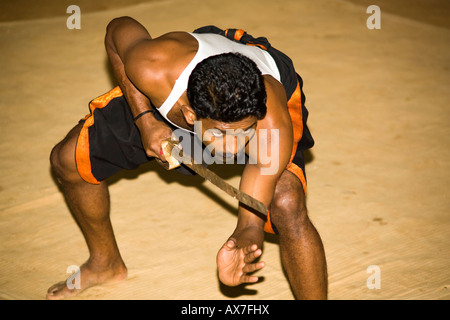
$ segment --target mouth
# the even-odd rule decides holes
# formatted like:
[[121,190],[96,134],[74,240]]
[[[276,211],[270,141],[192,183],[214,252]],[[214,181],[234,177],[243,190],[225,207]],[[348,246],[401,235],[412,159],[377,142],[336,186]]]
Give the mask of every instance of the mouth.
[[224,153],[226,154],[218,155],[220,156],[224,159],[223,160],[227,161],[232,160],[234,160],[236,156],[236,154],[228,153]]

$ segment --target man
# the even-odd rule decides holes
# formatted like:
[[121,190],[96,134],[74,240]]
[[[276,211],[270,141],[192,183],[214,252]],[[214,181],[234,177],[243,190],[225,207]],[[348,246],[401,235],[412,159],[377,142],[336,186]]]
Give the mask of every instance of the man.
[[[204,144],[213,149],[212,155],[233,156],[244,150],[251,157],[244,168],[239,189],[265,204],[271,210],[267,220],[243,205],[239,206],[237,227],[219,251],[217,257],[218,276],[221,282],[229,286],[256,282],[259,278],[252,273],[263,268],[265,263],[259,260],[265,231],[277,233],[279,237],[281,259],[294,295],[299,299],[325,299],[327,294],[327,275],[324,251],[319,235],[308,218],[305,203],[306,183],[302,150],[312,147],[313,141],[306,124],[307,112],[301,90],[302,80],[296,73],[289,58],[272,47],[266,38],[255,39],[241,30],[229,29],[224,31],[212,26],[199,29],[193,33],[172,32],[153,39],[141,24],[129,17],[121,17],[109,22],[105,39],[106,50],[119,86],[90,103],[91,112],[51,151],[52,168],[86,240],[90,254],[88,261],[81,268],[81,289],[70,289],[63,281],[49,288],[47,299],[61,299],[73,295],[91,286],[126,279],[127,271],[118,249],[109,217],[109,194],[105,179],[122,169],[131,169],[154,158],[163,162],[167,160],[161,150],[162,141],[171,137],[175,129],[191,132],[197,130],[196,135]],[[262,161],[259,151],[253,154],[249,151],[252,139],[270,155],[271,162]],[[273,143],[271,134],[261,135],[273,131],[277,133],[278,143]],[[244,133],[245,143],[239,143],[239,133]],[[267,172],[273,163],[278,165]]]

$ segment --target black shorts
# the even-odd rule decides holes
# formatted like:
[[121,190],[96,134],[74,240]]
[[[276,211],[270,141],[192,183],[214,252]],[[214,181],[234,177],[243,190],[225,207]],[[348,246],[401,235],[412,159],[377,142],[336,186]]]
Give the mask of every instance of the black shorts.
[[[107,93],[93,100],[89,104],[90,113],[80,121],[83,125],[76,147],[76,159],[78,172],[85,181],[96,184],[124,169],[133,169],[153,159],[147,156],[142,144],[139,129],[135,126],[129,105],[118,86]],[[272,47],[266,38],[254,38],[240,29],[232,29],[222,30],[213,26],[199,28],[193,32],[200,33],[217,33],[244,44],[257,46],[268,51],[274,59],[278,67],[282,83],[286,91],[288,102],[288,110],[292,120],[294,132],[294,142],[291,155],[291,160],[286,169],[295,174],[301,182],[306,193],[306,181],[303,151],[312,147],[314,142],[306,123],[307,122],[308,112],[305,106],[305,97],[302,90],[303,81],[295,71],[292,61],[286,55]],[[154,113],[158,120],[166,122],[172,129],[176,129],[161,116],[155,109]],[[176,169],[185,174],[194,174],[186,167],[182,166]],[[272,232],[269,224],[267,231]],[[199,141],[194,138],[190,141]],[[182,146],[185,151],[186,146]]]

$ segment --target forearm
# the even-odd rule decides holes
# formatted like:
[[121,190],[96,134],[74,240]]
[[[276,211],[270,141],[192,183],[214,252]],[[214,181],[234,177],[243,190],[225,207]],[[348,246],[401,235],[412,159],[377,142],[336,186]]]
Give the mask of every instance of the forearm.
[[[108,25],[105,40],[105,48],[115,77],[129,105],[133,118],[152,108],[148,93],[142,86],[146,83],[148,83],[148,79],[142,79],[143,72],[142,61],[145,60],[145,55],[136,55],[136,51],[142,43],[147,43],[152,39],[147,31],[143,26],[133,19],[128,17],[123,17],[112,20]],[[143,146],[146,152],[149,157],[157,157],[164,161],[165,157],[160,154],[161,145],[161,141],[171,136],[172,132],[170,128],[162,122],[157,120],[152,113],[146,113],[135,122],[139,129]]]
[[[270,208],[277,180],[278,180],[279,174],[271,175],[262,175],[260,166],[255,164],[247,164],[243,171],[239,187],[240,190],[260,201],[268,208]],[[238,238],[245,243],[251,242],[260,245],[262,244],[264,237],[264,227],[266,220],[262,214],[255,212],[251,209],[240,205],[238,213],[238,220],[237,225],[232,237]]]

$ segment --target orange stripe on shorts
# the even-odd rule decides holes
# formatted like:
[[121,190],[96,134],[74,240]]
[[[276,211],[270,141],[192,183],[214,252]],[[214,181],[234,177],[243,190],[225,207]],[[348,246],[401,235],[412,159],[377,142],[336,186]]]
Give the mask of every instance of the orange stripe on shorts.
[[89,106],[91,113],[82,119],[85,121],[79,135],[76,147],[76,159],[77,169],[80,175],[86,182],[94,184],[99,184],[100,182],[93,176],[92,171],[90,158],[89,143],[89,127],[94,124],[94,110],[98,108],[102,108],[106,106],[112,99],[122,96],[123,94],[120,87],[116,87],[107,93],[95,99],[91,102]]
[[241,29],[240,29],[236,30],[236,31],[234,35],[234,39],[237,41],[240,41],[241,37],[244,35],[245,31]]
[[301,140],[303,132],[302,108],[301,97],[301,91],[300,86],[297,80],[297,86],[294,92],[290,98],[288,102],[288,110],[291,118],[293,129],[293,148],[290,161],[292,161],[295,154],[298,142]]
[[288,110],[291,118],[293,129],[293,147],[289,164],[286,168],[289,171],[293,173],[298,177],[302,184],[304,192],[306,193],[306,181],[304,173],[302,169],[292,162],[293,159],[297,150],[297,146],[302,137],[303,133],[303,116],[302,112],[301,91],[299,83],[297,79],[297,86],[294,92],[291,96],[288,102]]

